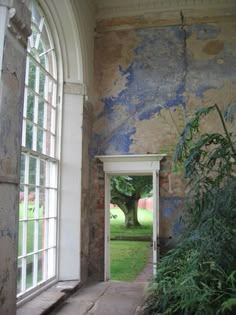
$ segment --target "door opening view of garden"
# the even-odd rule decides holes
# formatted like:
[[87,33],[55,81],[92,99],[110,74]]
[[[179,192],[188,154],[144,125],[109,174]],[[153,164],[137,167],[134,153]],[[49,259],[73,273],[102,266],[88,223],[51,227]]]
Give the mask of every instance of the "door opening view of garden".
[[146,277],[152,276],[152,264],[153,258],[152,249],[153,219],[152,176],[111,176],[110,181],[110,277],[112,280],[133,281],[143,272],[146,266]]

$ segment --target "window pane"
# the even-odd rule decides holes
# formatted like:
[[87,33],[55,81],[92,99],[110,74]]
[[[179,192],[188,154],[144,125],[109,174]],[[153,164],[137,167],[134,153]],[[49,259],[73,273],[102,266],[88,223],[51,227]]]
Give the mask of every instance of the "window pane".
[[27,258],[26,275],[26,288],[29,288],[33,286],[33,255],[32,255],[28,257]]
[[43,150],[43,130],[38,128],[37,135],[37,151],[42,152]]
[[39,100],[38,109],[38,124],[42,129],[44,125],[44,100],[40,98]]
[[30,60],[29,63],[29,70],[28,85],[33,91],[35,87],[36,71],[36,67],[34,63]]
[[49,167],[50,171],[50,176],[49,187],[54,188],[58,187],[57,186],[57,165],[54,163],[50,163]]
[[32,7],[32,21],[37,25],[39,25],[41,20],[41,16],[38,10],[37,11],[37,7],[33,6]]
[[56,111],[53,107],[51,110],[51,131],[54,135],[56,131]]
[[46,166],[46,162],[44,160],[40,160],[40,186],[45,186],[45,180]]
[[39,224],[38,237],[38,249],[40,250],[44,248],[43,240],[44,232],[43,234],[44,228],[44,222],[43,220],[39,220]]
[[44,97],[45,89],[45,84],[46,76],[43,70],[41,70],[40,73],[39,88],[39,93],[41,97]]
[[33,141],[33,127],[32,123],[31,123],[27,121],[26,124],[26,146],[28,149],[32,149]]
[[54,219],[49,219],[48,222],[48,247],[51,247],[56,246],[56,220]]
[[42,218],[44,215],[45,202],[44,193],[44,189],[41,189],[40,187],[39,202],[40,209],[39,212],[39,218]]
[[29,184],[35,185],[36,181],[36,159],[32,157],[30,157],[29,162]]
[[34,114],[34,93],[30,90],[28,88],[27,95],[27,116],[26,118],[31,121],[33,122]]
[[50,139],[51,141],[50,145],[51,143],[50,152],[50,156],[55,156],[55,143],[56,139],[55,136],[51,135]]
[[27,226],[27,254],[32,253],[34,249],[34,221],[32,220],[33,221],[28,221]]
[[[21,154],[21,162],[20,177],[20,182],[23,183],[25,182],[25,178],[24,180],[25,174],[25,154]],[[23,191],[21,186],[21,192],[24,191],[24,189]]]
[[39,253],[38,256],[38,282],[41,282],[43,279],[43,253]]

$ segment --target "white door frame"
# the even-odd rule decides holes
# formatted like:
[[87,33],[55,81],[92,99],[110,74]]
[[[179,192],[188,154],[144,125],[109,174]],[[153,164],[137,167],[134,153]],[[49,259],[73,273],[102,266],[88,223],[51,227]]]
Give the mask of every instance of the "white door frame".
[[159,244],[157,243],[159,239],[159,219],[160,215],[159,208],[159,180],[160,160],[167,155],[163,154],[148,154],[146,155],[112,155],[96,156],[99,160],[103,162],[103,169],[105,173],[105,234],[104,238],[105,244],[105,255],[104,260],[105,264],[104,269],[104,280],[107,281],[110,279],[110,177],[116,175],[116,176],[129,175],[152,175],[153,181],[153,272],[155,275],[157,263],[159,258]]

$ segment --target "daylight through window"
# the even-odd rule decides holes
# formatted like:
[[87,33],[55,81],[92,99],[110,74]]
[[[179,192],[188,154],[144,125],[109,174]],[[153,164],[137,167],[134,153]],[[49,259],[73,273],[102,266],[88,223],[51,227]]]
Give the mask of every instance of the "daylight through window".
[[18,297],[24,296],[28,292],[49,281],[54,279],[56,275],[57,239],[57,183],[58,163],[56,151],[56,113],[57,91],[57,73],[55,52],[52,38],[47,23],[41,10],[33,0],[29,5],[32,12],[32,34],[28,42],[28,48],[26,69],[25,90],[23,122],[22,141],[21,174],[19,214],[18,271],[18,280],[17,287]]

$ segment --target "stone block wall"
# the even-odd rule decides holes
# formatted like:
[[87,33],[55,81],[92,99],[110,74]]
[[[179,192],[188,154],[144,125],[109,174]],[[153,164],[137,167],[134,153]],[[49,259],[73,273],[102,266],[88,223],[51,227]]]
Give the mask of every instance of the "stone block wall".
[[105,195],[104,197],[105,180],[102,163],[96,159],[91,162],[91,178],[92,178],[90,186],[90,222],[89,226],[90,242],[89,247],[90,251],[89,260],[89,271],[88,276],[94,280],[104,280],[104,242],[105,220]]
[[90,168],[91,166],[91,162],[88,156],[88,150],[92,133],[92,108],[91,103],[85,102],[83,110],[83,124],[82,129],[83,133],[82,144],[82,171],[81,204],[81,257],[81,282],[83,283],[87,281],[88,277],[89,255],[90,233],[90,219],[91,205],[90,180],[89,180],[92,173]]

